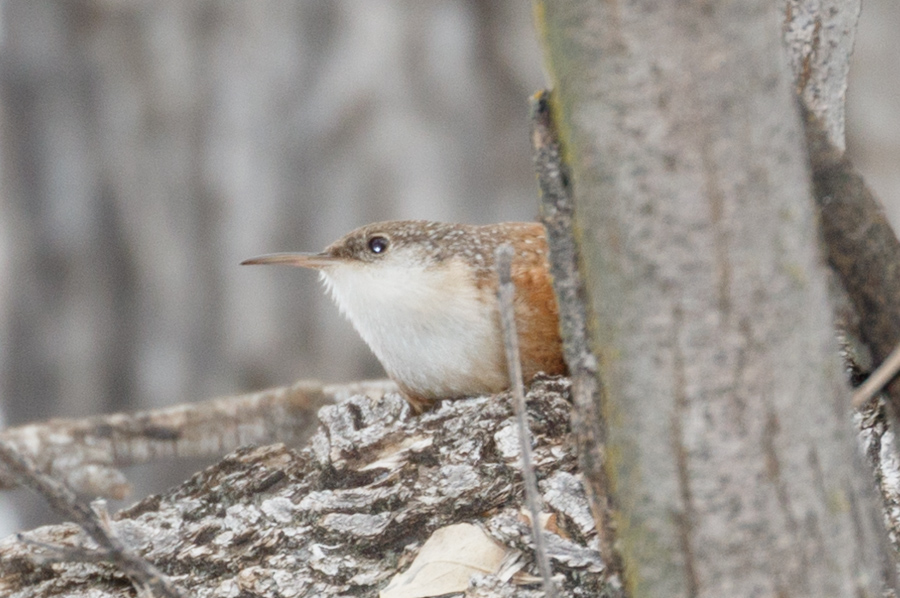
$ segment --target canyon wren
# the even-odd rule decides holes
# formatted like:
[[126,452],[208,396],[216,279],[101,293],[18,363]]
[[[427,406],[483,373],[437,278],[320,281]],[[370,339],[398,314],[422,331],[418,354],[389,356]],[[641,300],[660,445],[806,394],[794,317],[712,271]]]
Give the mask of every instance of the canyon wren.
[[278,253],[247,259],[242,264],[283,264],[317,270],[343,314],[348,318],[415,410],[421,412],[438,399],[495,393],[509,387],[497,297],[498,282],[494,254],[497,247],[507,242],[515,249],[511,274],[516,289],[515,314],[524,380],[527,384],[539,372],[554,375],[567,373],[558,326],[558,309],[549,271],[547,242],[544,227],[538,223],[510,222],[483,226],[411,220],[379,222],[356,229],[318,253]]

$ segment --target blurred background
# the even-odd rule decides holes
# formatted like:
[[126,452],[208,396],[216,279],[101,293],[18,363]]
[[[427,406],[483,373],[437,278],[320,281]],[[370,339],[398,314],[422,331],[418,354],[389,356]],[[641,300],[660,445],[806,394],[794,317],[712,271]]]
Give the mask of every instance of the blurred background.
[[[531,21],[531,3],[524,0],[286,0],[229,2],[210,0],[1,0],[0,17],[0,409],[6,426],[55,416],[78,417],[110,411],[145,409],[285,384],[304,377],[338,382],[382,375],[381,368],[322,291],[313,273],[285,268],[240,268],[240,259],[272,251],[320,249],[352,228],[375,220],[417,218],[479,223],[536,218],[538,193],[532,176],[527,115],[529,95],[546,84]],[[848,102],[848,148],[898,223],[900,215],[900,4],[895,0],[865,0]],[[39,520],[30,497],[27,510],[13,509],[10,502],[27,496],[19,491],[0,497],[0,536]],[[138,495],[176,483],[184,474],[165,468],[169,475],[146,469],[137,477]]]

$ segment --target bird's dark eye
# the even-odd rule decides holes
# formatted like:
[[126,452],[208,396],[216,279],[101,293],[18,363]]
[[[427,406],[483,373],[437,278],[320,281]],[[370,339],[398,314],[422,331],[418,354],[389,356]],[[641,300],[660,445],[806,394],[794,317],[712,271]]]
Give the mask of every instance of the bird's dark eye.
[[388,249],[389,243],[388,239],[382,236],[372,236],[368,241],[368,247],[371,252],[375,254],[382,254]]

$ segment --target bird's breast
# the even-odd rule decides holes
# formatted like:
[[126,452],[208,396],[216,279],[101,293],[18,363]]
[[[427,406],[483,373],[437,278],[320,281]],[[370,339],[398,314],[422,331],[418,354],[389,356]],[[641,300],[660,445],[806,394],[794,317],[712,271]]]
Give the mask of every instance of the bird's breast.
[[491,291],[478,286],[470,268],[463,261],[450,260],[431,267],[406,265],[395,267],[389,264],[346,264],[323,273],[323,278],[337,304],[378,358],[389,375],[409,391],[425,398],[437,398],[496,392],[506,387],[508,382],[500,332],[496,298]]

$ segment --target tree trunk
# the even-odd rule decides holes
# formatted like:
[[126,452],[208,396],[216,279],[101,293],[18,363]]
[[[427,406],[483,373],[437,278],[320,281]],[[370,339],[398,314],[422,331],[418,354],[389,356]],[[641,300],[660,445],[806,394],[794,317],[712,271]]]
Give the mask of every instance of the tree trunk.
[[573,0],[538,4],[538,17],[557,100],[557,119],[572,172],[584,273],[596,318],[596,349],[606,393],[601,407],[608,421],[607,471],[612,484],[628,591],[634,596],[878,596],[879,574],[885,559],[883,532],[867,469],[861,466],[850,425],[849,395],[837,359],[802,132],[774,4],[766,0],[716,3],[604,3]]

